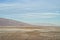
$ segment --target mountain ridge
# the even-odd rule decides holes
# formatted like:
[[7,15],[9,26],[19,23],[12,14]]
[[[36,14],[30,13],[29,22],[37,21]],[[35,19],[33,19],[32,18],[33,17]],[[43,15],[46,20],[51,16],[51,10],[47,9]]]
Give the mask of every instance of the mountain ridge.
[[22,22],[10,19],[2,18],[0,18],[0,26],[29,26],[31,25],[23,22]]

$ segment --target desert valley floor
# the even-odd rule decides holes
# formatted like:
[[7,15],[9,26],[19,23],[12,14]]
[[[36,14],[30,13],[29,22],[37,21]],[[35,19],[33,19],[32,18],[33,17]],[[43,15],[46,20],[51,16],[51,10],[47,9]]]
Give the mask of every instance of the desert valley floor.
[[34,28],[0,28],[0,40],[60,40],[60,28],[56,29],[46,29]]

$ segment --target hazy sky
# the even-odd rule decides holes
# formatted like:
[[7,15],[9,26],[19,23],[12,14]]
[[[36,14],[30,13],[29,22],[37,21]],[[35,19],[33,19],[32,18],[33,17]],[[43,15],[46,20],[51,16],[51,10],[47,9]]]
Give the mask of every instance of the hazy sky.
[[0,0],[0,18],[5,18],[14,19],[20,21],[27,22],[25,23],[37,24],[41,24],[39,23],[46,24],[44,23],[48,24],[51,24],[60,25],[60,0]]

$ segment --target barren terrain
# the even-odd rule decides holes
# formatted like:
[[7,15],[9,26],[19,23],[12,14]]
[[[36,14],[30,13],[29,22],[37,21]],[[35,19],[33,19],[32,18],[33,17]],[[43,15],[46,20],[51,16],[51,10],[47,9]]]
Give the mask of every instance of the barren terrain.
[[60,40],[60,29],[44,29],[32,28],[28,28],[24,27],[26,28],[0,28],[0,40]]

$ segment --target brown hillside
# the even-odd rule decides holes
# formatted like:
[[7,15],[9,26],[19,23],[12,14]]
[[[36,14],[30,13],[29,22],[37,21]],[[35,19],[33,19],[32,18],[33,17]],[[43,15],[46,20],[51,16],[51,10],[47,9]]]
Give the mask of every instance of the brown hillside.
[[22,22],[9,19],[1,18],[0,19],[0,26],[29,26],[31,25],[23,22]]

